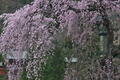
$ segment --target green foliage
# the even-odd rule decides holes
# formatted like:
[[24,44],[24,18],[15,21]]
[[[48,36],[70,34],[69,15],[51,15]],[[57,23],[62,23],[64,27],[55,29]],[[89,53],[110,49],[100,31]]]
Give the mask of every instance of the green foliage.
[[62,50],[60,48],[56,47],[54,51],[54,55],[51,56],[50,54],[48,57],[48,61],[47,59],[46,65],[43,65],[42,70],[42,75],[41,80],[64,80],[64,75],[63,77],[65,70],[65,64],[64,57],[64,53],[62,53]]
[[120,48],[120,43],[118,46],[119,50]]
[[21,79],[19,80],[28,80],[27,76],[26,65],[27,61],[23,67],[23,71],[21,77]]
[[2,54],[0,54],[0,62],[5,60],[3,58],[2,55]]
[[20,80],[28,80],[26,73],[28,73],[24,70],[26,69],[24,67],[23,73]]
[[71,40],[71,37],[69,37],[65,38],[65,40],[64,47],[67,48],[72,49],[73,48],[72,44],[73,44]]

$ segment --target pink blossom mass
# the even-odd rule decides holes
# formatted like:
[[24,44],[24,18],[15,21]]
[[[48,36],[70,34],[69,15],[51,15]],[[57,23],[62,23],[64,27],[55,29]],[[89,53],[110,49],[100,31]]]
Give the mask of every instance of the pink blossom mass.
[[[112,43],[110,37],[113,34],[112,28],[119,28],[119,26],[115,24],[119,24],[120,19],[116,16],[120,16],[120,0],[35,0],[29,4],[28,4],[12,13],[5,13],[0,16],[0,18],[4,20],[3,24],[4,24],[3,32],[1,33],[0,40],[0,52],[4,55],[10,54],[10,53],[13,49],[17,49],[18,50],[20,55],[22,55],[22,51],[28,51],[29,53],[28,55],[28,59],[33,59],[30,57],[31,55],[35,58],[39,58],[41,59],[36,59],[32,61],[29,61],[26,68],[27,72],[27,77],[32,79],[34,75],[37,78],[33,80],[40,80],[39,76],[43,74],[38,74],[39,70],[42,68],[37,66],[41,66],[41,63],[46,63],[46,59],[44,56],[48,54],[52,54],[55,52],[50,52],[55,48],[55,44],[52,43],[52,39],[53,41],[58,33],[62,33],[65,31],[64,37],[65,36],[70,36],[73,42],[74,41],[81,46],[87,44],[87,39],[92,41],[91,36],[91,35],[95,35],[98,30],[94,30],[97,19],[98,16],[102,16],[103,20],[103,27],[107,28],[108,32],[108,34],[112,34],[108,35],[109,41],[108,39],[109,43],[108,44],[112,45]],[[114,21],[112,17],[112,16],[115,16],[115,17]],[[66,78],[66,80],[70,80],[72,79]],[[7,54],[4,52],[8,52]],[[51,51],[47,51],[50,50],[52,50]],[[30,69],[32,68],[33,70]]]

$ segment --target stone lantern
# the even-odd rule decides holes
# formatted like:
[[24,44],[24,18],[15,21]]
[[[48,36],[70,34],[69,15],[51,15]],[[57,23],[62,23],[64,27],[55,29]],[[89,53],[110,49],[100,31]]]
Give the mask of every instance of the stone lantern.
[[99,34],[100,38],[100,49],[101,53],[100,51],[100,57],[104,57],[106,55],[107,49],[107,31],[104,27],[100,32]]
[[104,58],[102,57],[106,56],[107,48],[107,30],[105,26],[104,28],[102,16],[98,16],[97,18],[97,22],[96,20],[97,24],[98,28],[99,26],[99,30],[100,42],[100,50],[99,57],[100,57]]

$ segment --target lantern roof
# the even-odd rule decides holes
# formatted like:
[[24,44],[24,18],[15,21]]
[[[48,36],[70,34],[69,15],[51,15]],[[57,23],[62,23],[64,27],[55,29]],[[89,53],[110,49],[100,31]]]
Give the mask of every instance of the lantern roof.
[[77,62],[78,60],[79,59],[75,57],[68,59],[66,56],[65,58],[65,62]]
[[27,51],[23,51],[20,55],[18,51],[12,51],[12,53],[11,54],[7,54],[7,58],[12,59],[25,59],[27,56],[28,52]]

